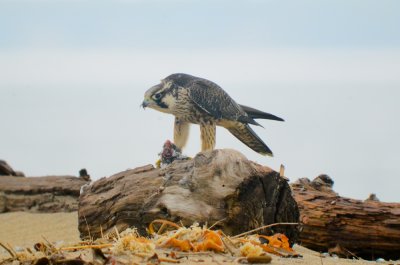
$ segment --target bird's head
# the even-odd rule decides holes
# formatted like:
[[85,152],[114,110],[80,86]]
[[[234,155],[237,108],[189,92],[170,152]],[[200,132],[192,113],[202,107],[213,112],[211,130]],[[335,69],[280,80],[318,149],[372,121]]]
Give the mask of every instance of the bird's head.
[[174,85],[173,82],[166,82],[162,79],[161,83],[152,87],[145,92],[144,99],[142,106],[144,108],[148,107],[162,112],[170,113],[173,104],[174,104],[175,100],[172,94],[172,90],[174,89]]
[[140,105],[144,108],[148,107],[162,112],[168,113],[172,113],[176,105],[177,95],[179,88],[186,85],[191,76],[184,74],[172,74],[164,79],[158,84],[152,87],[145,92],[144,99],[143,103]]

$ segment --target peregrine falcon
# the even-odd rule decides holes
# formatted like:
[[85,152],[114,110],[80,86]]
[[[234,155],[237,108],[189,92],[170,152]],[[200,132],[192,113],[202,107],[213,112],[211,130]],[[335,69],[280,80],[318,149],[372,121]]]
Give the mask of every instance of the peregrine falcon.
[[145,93],[142,105],[143,108],[149,107],[162,112],[175,115],[174,134],[174,142],[177,147],[181,149],[186,145],[189,134],[189,128],[191,123],[200,125],[202,151],[213,150],[216,142],[216,125],[221,126],[227,129],[237,138],[249,147],[260,154],[272,156],[272,152],[269,148],[256,134],[248,124],[262,126],[254,120],[257,119],[267,119],[279,121],[284,121],[283,119],[271,114],[260,111],[253,108],[238,104],[219,86],[213,82],[205,79],[181,73],[176,73],[164,78],[161,83],[152,87]]

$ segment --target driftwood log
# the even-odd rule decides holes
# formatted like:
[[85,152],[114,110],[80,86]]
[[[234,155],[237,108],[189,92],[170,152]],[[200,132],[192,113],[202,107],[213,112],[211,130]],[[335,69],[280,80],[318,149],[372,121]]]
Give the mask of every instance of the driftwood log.
[[[189,226],[196,222],[211,225],[218,222],[217,227],[222,229],[227,234],[237,234],[272,223],[291,222],[299,222],[299,213],[297,205],[293,198],[287,181],[276,172],[268,168],[249,161],[241,154],[233,150],[215,150],[211,152],[199,153],[193,160],[175,161],[164,169],[156,169],[151,165],[122,172],[107,178],[103,178],[83,188],[79,203],[79,230],[82,238],[92,237],[97,239],[103,233],[113,232],[116,228],[120,231],[133,226],[137,228],[141,234],[145,234],[149,223],[157,219],[166,219]],[[286,234],[290,239],[292,243],[298,239],[298,226],[278,226],[264,233],[279,232]]]
[[382,258],[395,260],[400,259],[400,203],[386,203],[380,202],[372,195],[368,200],[364,201],[357,200],[341,197],[332,190],[333,182],[327,175],[321,175],[312,181],[305,179],[301,179],[292,185],[293,192],[299,207],[301,216],[302,230],[300,237],[300,244],[306,247],[317,251],[334,253],[343,256],[357,256],[366,259],[371,259]]
[[5,212],[23,211],[38,212],[65,212],[76,211],[78,208],[78,199],[81,186],[87,184],[88,182],[81,178],[69,176],[23,177],[25,178],[10,176],[0,176],[0,213]]
[[12,176],[23,177],[25,176],[23,172],[19,171],[15,171],[6,161],[2,160],[0,160],[0,176]]

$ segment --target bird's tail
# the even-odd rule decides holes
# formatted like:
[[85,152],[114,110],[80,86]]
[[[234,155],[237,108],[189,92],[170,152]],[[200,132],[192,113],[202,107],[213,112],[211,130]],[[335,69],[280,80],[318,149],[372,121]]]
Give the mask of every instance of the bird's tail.
[[272,158],[273,154],[272,152],[269,148],[258,136],[249,125],[241,123],[238,123],[234,126],[229,126],[227,129],[238,139],[246,145],[255,151],[261,154],[271,156]]
[[281,118],[272,114],[267,113],[247,106],[241,105],[240,106],[247,114],[251,119],[266,119],[279,121],[283,121],[285,120]]

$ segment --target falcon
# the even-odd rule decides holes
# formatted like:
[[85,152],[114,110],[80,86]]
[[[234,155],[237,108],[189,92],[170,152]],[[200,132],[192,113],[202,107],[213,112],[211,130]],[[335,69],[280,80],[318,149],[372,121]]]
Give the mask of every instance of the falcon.
[[265,155],[274,156],[269,147],[265,144],[249,125],[253,125],[262,126],[254,120],[257,119],[266,119],[280,121],[284,121],[283,119],[271,114],[263,112],[253,108],[238,104],[219,86],[215,83],[206,79],[182,73],[176,73],[164,78],[161,83],[152,87],[145,92],[142,108],[148,107],[166,113],[171,114],[175,116],[174,130],[174,143],[181,151],[186,144],[189,134],[190,124],[196,124],[200,125],[202,151],[214,150],[216,142],[216,126],[221,126],[230,131],[233,135],[250,148],[259,153]]

